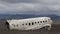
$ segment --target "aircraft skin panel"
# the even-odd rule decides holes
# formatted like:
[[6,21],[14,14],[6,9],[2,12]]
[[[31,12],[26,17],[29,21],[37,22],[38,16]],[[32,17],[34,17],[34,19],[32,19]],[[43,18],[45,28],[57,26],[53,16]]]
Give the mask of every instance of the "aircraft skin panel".
[[[33,18],[25,19],[13,20],[14,19],[10,20],[8,20],[6,21],[10,24],[9,25],[10,30],[14,29],[21,30],[28,30],[33,29],[31,30],[39,29],[43,27],[48,26],[51,28],[52,21],[50,17],[39,17],[37,18]],[[41,22],[42,20],[42,24]],[[36,22],[36,23],[35,24],[35,22]]]

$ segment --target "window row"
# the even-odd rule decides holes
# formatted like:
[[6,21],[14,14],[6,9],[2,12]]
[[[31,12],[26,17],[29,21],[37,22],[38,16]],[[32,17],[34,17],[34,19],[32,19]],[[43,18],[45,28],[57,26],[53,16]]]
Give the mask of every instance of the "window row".
[[47,21],[42,21],[38,22],[40,21],[37,22],[27,23],[21,25],[30,25],[28,26],[36,24],[39,23],[37,24],[42,23],[46,23],[48,21],[46,20]]
[[[38,22],[40,21],[36,22],[28,23],[24,23],[21,25],[30,25],[28,26],[36,24],[39,23],[37,24],[42,23],[46,23],[48,21],[46,20],[47,21],[42,21]],[[12,26],[16,27],[20,26],[18,24],[16,25],[12,24]]]

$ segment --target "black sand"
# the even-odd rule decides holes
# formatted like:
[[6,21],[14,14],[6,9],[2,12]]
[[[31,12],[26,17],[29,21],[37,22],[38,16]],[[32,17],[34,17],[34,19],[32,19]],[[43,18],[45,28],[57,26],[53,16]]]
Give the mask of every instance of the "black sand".
[[60,34],[60,24],[52,24],[52,27],[50,31],[47,30],[43,28],[42,29],[34,30],[22,31],[12,31],[7,29],[5,25],[6,20],[5,22],[5,20],[0,20],[0,34]]

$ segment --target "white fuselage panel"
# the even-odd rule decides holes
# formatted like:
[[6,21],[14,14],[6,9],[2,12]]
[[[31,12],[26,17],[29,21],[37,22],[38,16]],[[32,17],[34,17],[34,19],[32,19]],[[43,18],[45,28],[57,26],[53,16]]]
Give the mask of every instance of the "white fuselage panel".
[[32,30],[41,28],[47,26],[51,26],[52,22],[51,18],[49,17],[39,17],[37,18],[33,18],[25,19],[13,20],[15,19],[9,20],[6,21],[9,23],[9,28],[12,29],[24,30],[28,30],[32,29]]

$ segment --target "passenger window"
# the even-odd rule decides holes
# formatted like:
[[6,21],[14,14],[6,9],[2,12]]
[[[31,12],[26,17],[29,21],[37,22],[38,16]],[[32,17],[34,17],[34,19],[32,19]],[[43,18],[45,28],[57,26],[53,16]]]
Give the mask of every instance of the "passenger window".
[[47,22],[47,21],[48,20],[44,21]]
[[28,24],[31,25],[31,23]]
[[39,23],[39,22],[38,21],[38,23]]
[[33,21],[32,24],[33,25],[34,25]]
[[27,26],[27,23],[26,24]]
[[42,23],[42,21],[39,22]]
[[44,21],[43,22],[44,24]]
[[36,25],[36,22],[35,23]]
[[18,28],[18,24],[16,25],[12,24],[15,28],[17,26]]
[[13,25],[13,24],[12,23],[12,25]]
[[11,25],[15,27],[15,25],[13,24]]
[[16,26],[18,27],[18,23]]
[[23,23],[22,25],[24,25]]

